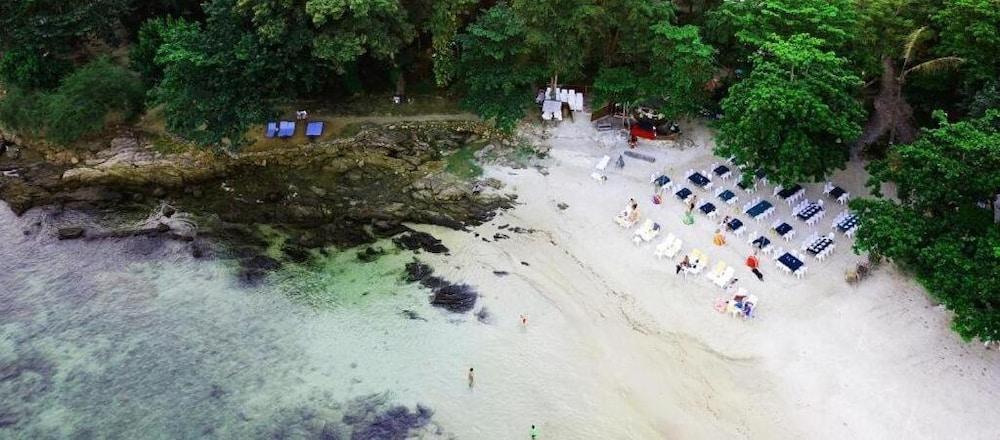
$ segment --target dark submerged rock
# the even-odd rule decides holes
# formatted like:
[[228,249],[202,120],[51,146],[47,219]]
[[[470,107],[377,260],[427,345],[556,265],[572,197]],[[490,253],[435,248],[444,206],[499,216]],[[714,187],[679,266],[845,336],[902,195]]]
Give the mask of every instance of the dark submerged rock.
[[393,242],[402,249],[411,250],[423,250],[432,253],[444,253],[449,252],[448,248],[442,244],[440,240],[427,233],[416,231],[411,231],[393,239]]
[[478,321],[485,324],[492,324],[494,321],[492,313],[485,307],[483,307],[475,313],[475,315]]
[[432,295],[431,304],[437,306],[442,307],[450,311],[458,313],[468,312],[474,308],[478,295],[471,286],[464,284],[448,284],[434,290]]
[[304,263],[310,260],[311,256],[310,252],[308,250],[294,244],[286,243],[282,248],[282,253],[291,261],[297,263]]
[[413,261],[405,265],[406,276],[405,278],[407,282],[419,282],[429,277],[433,274],[433,270],[429,266],[418,261]]
[[281,268],[281,263],[273,258],[261,255],[257,255],[252,257],[241,260],[241,269],[239,275],[239,279],[245,284],[251,286],[257,285],[264,279],[269,272],[277,270]]
[[422,317],[416,312],[415,311],[406,309],[401,311],[401,314],[405,317],[411,320],[416,320],[427,321],[426,319]]
[[362,262],[367,263],[372,262],[376,260],[381,256],[385,254],[384,250],[380,248],[367,247],[363,250],[357,253],[357,259]]
[[440,277],[433,276],[433,270],[428,266],[418,261],[414,261],[406,265],[406,274],[405,279],[409,282],[417,282],[432,291],[430,301],[432,305],[444,308],[452,312],[461,313],[467,312],[473,309],[478,298],[478,293],[470,286],[466,284],[454,284]]

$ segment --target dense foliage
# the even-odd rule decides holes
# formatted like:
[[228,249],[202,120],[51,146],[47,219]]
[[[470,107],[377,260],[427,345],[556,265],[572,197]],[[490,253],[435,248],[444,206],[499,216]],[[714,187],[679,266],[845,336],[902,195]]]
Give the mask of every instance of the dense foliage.
[[63,79],[58,87],[50,92],[29,91],[19,88],[12,89],[4,100],[0,100],[0,119],[11,129],[33,134],[44,133],[47,138],[58,143],[66,144],[101,131],[108,122],[123,122],[132,119],[142,108],[144,90],[141,82],[136,75],[104,58],[100,58],[82,67]]
[[719,123],[718,153],[750,168],[765,171],[772,181],[788,184],[821,179],[833,169],[842,165],[848,158],[848,142],[858,136],[863,113],[860,104],[851,94],[861,81],[847,69],[845,60],[823,49],[819,39],[799,33],[786,40],[776,39],[763,44],[761,52],[753,57],[753,70],[747,79],[736,84],[722,102],[722,107],[727,116]]
[[109,118],[119,121],[126,121],[136,116],[141,109],[144,93],[141,81],[131,72],[110,62],[107,58],[101,58],[82,67],[66,77],[55,91],[47,96],[45,105],[46,117],[45,131],[47,136],[56,142],[69,143],[82,137],[102,130]]
[[518,60],[525,55],[520,43],[525,38],[525,24],[506,6],[498,5],[488,11],[468,29],[468,33],[458,36],[461,46],[460,71],[463,84],[467,92],[464,104],[475,110],[485,119],[492,119],[499,128],[509,130],[520,120],[532,97],[530,85],[535,72],[518,66]]
[[882,183],[895,182],[897,199],[887,198],[854,201],[851,206],[861,214],[862,224],[857,236],[857,247],[889,258],[912,270],[933,295],[956,314],[952,326],[965,338],[979,337],[985,340],[1000,340],[1000,227],[995,222],[992,204],[1000,187],[1000,113],[994,110],[982,118],[954,123],[942,122],[940,127],[925,131],[913,144],[897,147],[884,159],[873,162],[870,166],[873,187],[877,192]]

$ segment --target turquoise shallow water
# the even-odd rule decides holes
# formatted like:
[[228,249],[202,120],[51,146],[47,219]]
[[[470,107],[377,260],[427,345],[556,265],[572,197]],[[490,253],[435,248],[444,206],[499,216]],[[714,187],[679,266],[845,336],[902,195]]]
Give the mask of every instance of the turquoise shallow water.
[[[195,261],[182,243],[145,238],[88,242],[55,240],[48,216],[34,211],[18,219],[4,206],[0,206],[0,392],[0,438],[388,438],[449,436],[448,427],[438,423],[428,402],[436,399],[432,384],[424,387],[423,374],[434,374],[436,367],[425,362],[429,350],[451,358],[471,349],[457,337],[463,326],[480,326],[471,315],[452,315],[430,307],[423,289],[400,282],[403,265],[413,256],[395,253],[370,264],[357,263],[352,252],[331,255],[310,268],[287,266],[258,288],[241,287],[234,279],[235,265],[223,260]],[[403,310],[415,312],[422,319],[408,319]]]

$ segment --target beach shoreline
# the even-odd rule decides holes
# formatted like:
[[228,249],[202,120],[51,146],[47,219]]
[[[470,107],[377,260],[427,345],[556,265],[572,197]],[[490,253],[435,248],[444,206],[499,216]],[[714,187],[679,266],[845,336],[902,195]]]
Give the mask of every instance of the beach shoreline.
[[[480,306],[489,308],[503,331],[516,331],[518,315],[528,314],[530,338],[565,338],[576,357],[569,370],[538,374],[536,379],[572,395],[574,388],[585,395],[561,403],[602,396],[588,411],[527,404],[549,438],[944,438],[993,438],[1000,428],[990,409],[1000,389],[999,356],[980,344],[963,342],[950,328],[950,314],[933,303],[917,283],[890,264],[881,265],[871,277],[852,287],[844,279],[845,270],[861,258],[851,251],[852,241],[837,232],[835,253],[823,262],[807,257],[808,273],[801,279],[778,271],[770,258],[762,257],[763,282],[757,280],[742,263],[750,251],[745,238],[731,237],[724,248],[711,244],[717,221],[697,213],[693,226],[682,223],[685,205],[668,192],[659,206],[652,203],[651,174],[663,173],[680,182],[686,169],[704,169],[720,159],[711,157],[711,134],[703,127],[691,126],[698,147],[680,150],[658,143],[642,143],[638,151],[656,158],[655,164],[627,158],[624,169],[609,166],[604,184],[589,177],[600,157],[620,151],[600,145],[588,123],[564,122],[549,132],[550,158],[537,169],[516,170],[487,166],[487,176],[502,180],[517,197],[519,206],[468,232],[414,225],[441,238],[453,253],[426,259],[441,275],[474,284],[482,294]],[[685,240],[680,256],[695,247],[735,268],[739,284],[761,299],[754,319],[735,319],[716,311],[712,305],[726,294],[701,276],[686,278],[673,272],[678,258],[659,260],[652,253],[668,231]],[[632,233],[611,222],[631,196],[639,201],[642,214],[664,226],[657,240],[637,246],[632,241]],[[863,164],[853,161],[830,179],[855,195],[866,194]],[[832,219],[843,207],[827,198],[828,216],[811,228],[795,219],[800,235],[783,247],[795,249],[811,230],[828,233]],[[737,211],[722,210],[747,222],[751,232],[768,230],[771,220],[757,224]],[[822,184],[806,185],[806,199],[822,198]],[[790,208],[779,202],[777,216],[791,221]],[[773,200],[770,184],[751,195]],[[715,199],[713,191],[695,190],[701,200]],[[593,430],[573,425],[594,416]],[[530,232],[516,234],[505,232],[516,226]],[[477,367],[477,382],[490,373]],[[715,181],[732,189],[736,180]],[[532,392],[514,384],[509,392]]]

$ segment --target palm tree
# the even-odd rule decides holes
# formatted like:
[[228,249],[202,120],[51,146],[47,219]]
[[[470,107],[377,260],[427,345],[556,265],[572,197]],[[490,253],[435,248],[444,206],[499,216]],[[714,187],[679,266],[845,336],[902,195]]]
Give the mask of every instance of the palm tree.
[[917,29],[908,35],[904,42],[900,65],[892,56],[884,56],[882,60],[883,70],[880,80],[879,92],[874,101],[874,110],[859,139],[859,146],[866,147],[885,137],[890,144],[908,144],[915,139],[918,131],[913,119],[913,111],[903,94],[903,88],[910,73],[931,72],[954,68],[965,60],[961,58],[952,56],[940,57],[912,65],[919,49],[919,44],[929,29],[925,26]]

